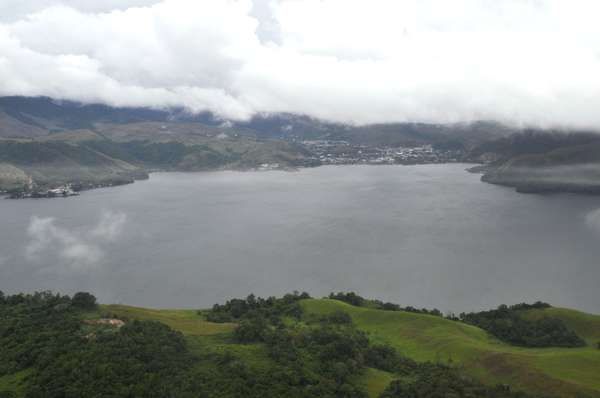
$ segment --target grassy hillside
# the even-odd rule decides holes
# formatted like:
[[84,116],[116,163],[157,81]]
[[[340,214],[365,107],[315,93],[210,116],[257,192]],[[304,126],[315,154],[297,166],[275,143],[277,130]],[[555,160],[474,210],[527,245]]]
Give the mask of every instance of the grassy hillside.
[[[326,314],[339,310],[349,313],[359,328],[368,332],[371,339],[391,344],[403,354],[418,361],[442,361],[462,365],[469,374],[491,384],[505,383],[523,390],[562,394],[566,396],[572,396],[578,392],[585,392],[593,396],[600,396],[600,379],[597,375],[600,370],[600,350],[591,345],[583,348],[554,348],[538,349],[518,348],[501,342],[490,336],[484,331],[476,327],[430,315],[385,311],[353,306],[334,300],[325,300],[307,300],[302,303],[304,310],[309,313]],[[551,308],[552,309],[529,311],[528,317],[540,317],[548,314],[559,316],[592,344],[600,332],[599,316],[584,314],[571,310]]]
[[[402,355],[420,362],[449,363],[472,377],[490,385],[507,384],[513,389],[568,397],[579,396],[600,397],[600,380],[597,376],[600,366],[600,351],[595,347],[600,337],[600,316],[561,308],[548,308],[522,311],[522,316],[533,321],[547,316],[560,319],[587,341],[588,346],[581,348],[554,348],[536,349],[516,347],[499,341],[477,327],[438,316],[400,311],[386,311],[368,307],[357,307],[333,299],[305,299],[299,301],[303,314],[300,320],[290,317],[285,322],[290,331],[298,337],[315,326],[326,315],[347,313],[358,330],[366,332],[371,344],[386,344],[392,346]],[[198,359],[190,362],[189,373],[225,396],[240,396],[221,384],[216,387],[209,383],[220,383],[233,377],[231,384],[241,386],[239,377],[257,377],[255,383],[265,383],[271,375],[281,371],[281,365],[273,356],[273,347],[264,342],[252,342],[240,343],[235,336],[236,323],[214,323],[206,320],[206,313],[194,310],[152,309],[120,305],[101,305],[96,309],[84,312],[79,324],[105,317],[123,319],[129,326],[134,321],[158,321],[183,334],[189,350]],[[392,381],[405,376],[367,367],[355,381],[365,389],[370,397],[379,397]],[[33,374],[33,369],[26,369],[0,377],[0,391],[10,391],[17,397],[24,396],[29,376]],[[97,326],[84,326],[84,333],[101,333]]]
[[224,333],[232,332],[236,324],[228,323],[219,323],[207,322],[198,314],[196,310],[161,310],[151,309],[121,305],[102,305],[100,309],[102,311],[123,319],[154,320],[164,323],[173,329],[181,332],[188,336],[206,336]]
[[[545,316],[557,317],[587,341],[589,346],[582,348],[556,348],[534,349],[515,347],[499,341],[477,327],[431,315],[381,310],[353,306],[336,300],[322,299],[309,299],[300,303],[307,314],[325,315],[340,310],[349,313],[358,328],[369,333],[369,338],[375,342],[392,344],[400,353],[418,361],[439,361],[463,366],[469,374],[490,384],[509,384],[515,388],[533,392],[559,393],[569,397],[578,392],[585,392],[592,396],[600,396],[600,379],[596,375],[600,369],[600,352],[595,345],[600,339],[600,316],[588,314],[569,309],[555,308],[525,311],[523,315],[529,319],[538,319]],[[247,358],[253,358],[256,366],[269,366],[269,360],[260,349],[260,345],[252,346],[226,344],[222,337],[233,330],[235,324],[217,324],[206,321],[192,310],[154,310],[123,306],[105,306],[102,308],[117,315],[134,319],[152,319],[160,321],[185,334],[193,344],[200,345],[213,344],[217,349],[234,352]],[[372,397],[377,397],[395,376],[389,373],[369,368],[363,381]]]
[[[371,341],[391,344],[401,353],[417,361],[440,361],[464,366],[467,373],[489,384],[504,383],[526,391],[556,393],[566,396],[573,396],[579,392],[585,392],[593,396],[600,396],[600,350],[595,346],[600,340],[600,316],[563,308],[552,308],[524,311],[523,316],[532,320],[547,316],[559,318],[589,343],[587,348],[553,348],[535,349],[515,347],[499,341],[477,327],[431,315],[379,310],[352,306],[337,300],[321,299],[310,299],[300,302],[307,316],[311,314],[324,315],[341,310],[351,315],[358,328],[367,332]],[[213,344],[216,349],[230,351],[249,359],[257,366],[269,366],[269,360],[258,345],[249,346],[228,344],[222,338],[233,330],[235,324],[222,324],[207,322],[193,310],[155,310],[124,306],[109,305],[101,308],[120,317],[144,320],[153,319],[164,323],[186,335],[193,345]],[[370,368],[363,379],[371,397],[377,397],[394,378],[393,374]]]
[[[529,319],[538,319],[546,316],[557,317],[588,342],[589,346],[582,348],[556,348],[534,349],[514,347],[499,341],[477,327],[435,316],[405,312],[387,311],[353,306],[336,300],[322,299],[311,299],[300,302],[306,314],[326,315],[341,310],[350,314],[358,328],[369,333],[369,338],[375,342],[392,344],[400,353],[418,361],[441,361],[463,366],[469,374],[490,384],[509,384],[515,388],[533,392],[559,393],[569,397],[578,392],[585,392],[592,396],[600,396],[600,379],[596,375],[600,370],[600,351],[595,347],[600,338],[600,316],[562,308],[552,308],[526,311],[522,314]],[[155,310],[132,307],[109,305],[102,308],[121,317],[144,320],[151,319],[160,321],[185,334],[194,345],[212,344],[219,350],[229,350],[248,359],[253,358],[256,366],[269,366],[269,360],[259,346],[247,346],[224,343],[223,337],[233,330],[235,324],[217,324],[206,321],[193,310]],[[395,376],[389,373],[369,368],[363,381],[372,397],[377,397]]]

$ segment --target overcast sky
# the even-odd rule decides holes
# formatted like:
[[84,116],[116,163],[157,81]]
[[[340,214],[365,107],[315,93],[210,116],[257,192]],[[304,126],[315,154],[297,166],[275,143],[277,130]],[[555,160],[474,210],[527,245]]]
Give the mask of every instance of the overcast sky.
[[360,123],[403,121],[450,122],[489,119],[525,124],[600,128],[600,0],[562,0],[238,0],[0,0],[0,95],[38,95],[123,106],[184,106],[193,111],[210,110],[225,119],[245,119],[258,112],[294,112],[339,122]]

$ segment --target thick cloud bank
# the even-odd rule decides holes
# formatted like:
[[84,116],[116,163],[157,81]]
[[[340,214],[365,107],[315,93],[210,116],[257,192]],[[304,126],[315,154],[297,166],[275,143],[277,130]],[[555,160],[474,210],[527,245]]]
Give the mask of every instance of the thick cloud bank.
[[600,5],[596,0],[456,0],[206,0],[105,0],[3,0],[0,5],[0,95],[38,95],[123,106],[184,106],[193,111],[209,110],[226,119],[245,119],[258,112],[292,112],[340,122],[361,123],[401,121],[449,122],[488,119],[545,126],[600,127],[600,26],[597,22]]

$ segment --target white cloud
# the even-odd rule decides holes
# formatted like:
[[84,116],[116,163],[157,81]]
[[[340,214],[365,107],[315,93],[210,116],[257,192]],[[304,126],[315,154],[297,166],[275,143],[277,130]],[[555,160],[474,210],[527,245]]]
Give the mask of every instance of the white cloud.
[[126,215],[122,213],[104,212],[96,226],[85,229],[72,230],[57,225],[57,219],[50,217],[44,218],[33,216],[27,230],[30,240],[26,246],[25,251],[26,257],[31,261],[49,260],[58,262],[60,266],[67,266],[73,269],[84,269],[100,262],[104,256],[105,245],[121,236],[126,219]]
[[587,226],[595,232],[600,234],[600,209],[596,209],[596,210],[590,212],[586,214],[585,218],[585,222]]
[[228,119],[245,119],[257,112],[294,112],[342,122],[364,123],[406,120],[440,122],[492,119],[529,124],[600,128],[600,26],[595,19],[600,13],[600,3],[594,0],[509,0],[500,2],[491,0],[258,0],[143,0],[113,1],[5,0],[0,8],[4,23],[0,23],[0,94],[41,95],[117,105],[165,107],[183,105],[194,111],[210,110]]
[[91,230],[90,234],[91,236],[109,241],[113,241],[117,239],[121,234],[125,225],[127,218],[126,213],[117,213],[108,211],[104,211],[102,215],[100,220],[98,224],[95,228]]

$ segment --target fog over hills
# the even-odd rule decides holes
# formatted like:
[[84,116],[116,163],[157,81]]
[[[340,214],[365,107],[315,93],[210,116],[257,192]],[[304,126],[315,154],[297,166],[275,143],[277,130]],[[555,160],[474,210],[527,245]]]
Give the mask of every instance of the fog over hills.
[[361,125],[399,122],[441,124],[493,120],[517,126],[560,127],[597,130],[600,125],[599,106],[599,28],[594,16],[600,13],[598,2],[590,0],[567,2],[553,0],[524,2],[514,0],[499,2],[460,0],[451,4],[443,0],[409,1],[377,0],[375,4],[357,0],[296,1],[288,0],[206,0],[198,3],[181,0],[150,0],[95,2],[84,0],[6,0],[0,6],[0,77],[0,95],[44,96],[87,103],[101,103],[119,107],[185,108],[194,113],[209,111],[223,119],[247,121],[257,114],[299,114],[339,123]]

